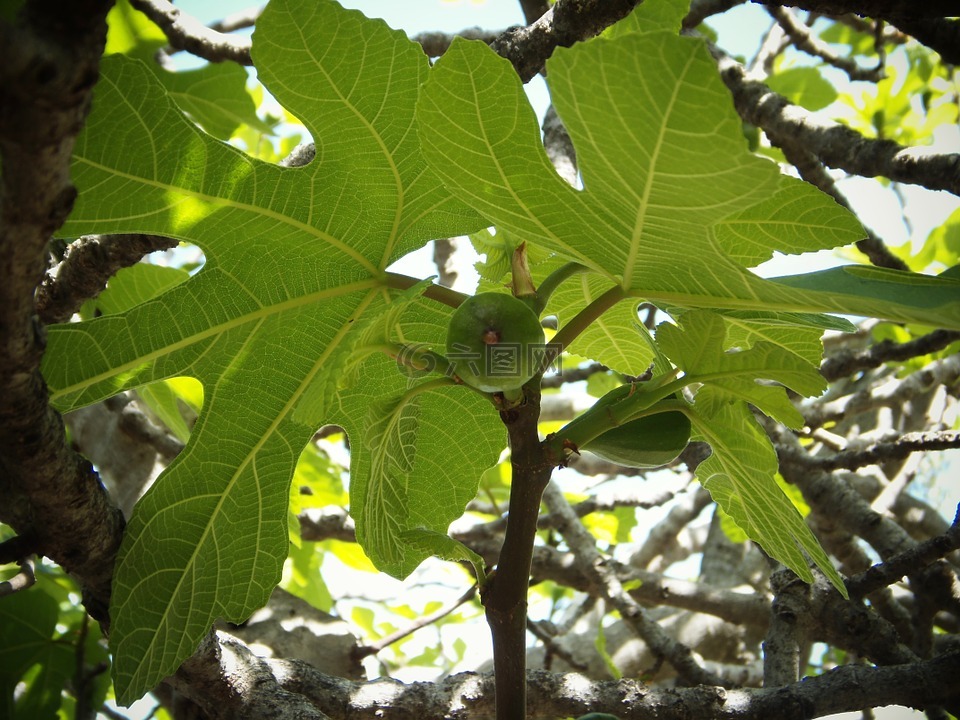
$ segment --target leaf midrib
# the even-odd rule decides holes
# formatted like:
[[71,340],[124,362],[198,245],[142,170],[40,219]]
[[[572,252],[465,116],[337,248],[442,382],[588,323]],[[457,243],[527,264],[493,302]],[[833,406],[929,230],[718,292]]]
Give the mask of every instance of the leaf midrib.
[[[295,228],[328,244],[351,258],[372,275],[377,275],[381,271],[365,257],[349,245],[329,234],[313,226],[263,206],[240,202],[220,196],[215,196],[126,172],[94,161],[86,157],[74,155],[73,160],[75,164],[83,164],[112,176],[192,198],[213,205],[245,211],[271,219],[280,224]],[[114,222],[123,218],[113,217]]]
[[311,304],[318,301],[334,298],[362,290],[380,287],[382,283],[377,277],[358,282],[322,290],[268,306],[262,306],[254,311],[237,316],[227,321],[213,325],[205,330],[188,335],[176,342],[167,344],[150,353],[139,356],[99,374],[87,378],[82,382],[52,390],[50,398],[52,403],[67,395],[81,391],[107,379],[191,345],[253,321],[259,320],[294,308]]

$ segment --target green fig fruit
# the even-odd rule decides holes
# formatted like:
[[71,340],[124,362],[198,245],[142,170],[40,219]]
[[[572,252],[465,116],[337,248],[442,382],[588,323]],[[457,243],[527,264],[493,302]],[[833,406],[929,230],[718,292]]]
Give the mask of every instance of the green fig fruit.
[[463,382],[484,392],[502,392],[507,396],[520,394],[516,391],[538,371],[545,337],[538,317],[527,304],[511,295],[486,291],[470,297],[461,304],[451,317],[446,344],[446,352],[456,374]]
[[[690,419],[680,411],[666,411],[635,419],[612,428],[583,444],[582,449],[586,449],[603,459],[626,467],[643,468],[659,467],[673,461],[688,444],[691,431]],[[630,395],[639,386],[623,385],[611,391],[598,400],[591,409],[571,423],[580,423],[586,415],[602,412],[604,408]]]
[[691,430],[690,420],[683,412],[669,411],[636,419],[605,432],[584,445],[585,449],[606,460],[626,467],[641,468],[659,467],[670,463],[681,453],[688,443]]

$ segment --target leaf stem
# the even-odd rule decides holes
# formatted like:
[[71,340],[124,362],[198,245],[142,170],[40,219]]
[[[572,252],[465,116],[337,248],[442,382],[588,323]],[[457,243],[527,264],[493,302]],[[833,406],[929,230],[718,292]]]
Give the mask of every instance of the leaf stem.
[[545,359],[545,368],[549,366],[577,337],[608,310],[628,295],[621,286],[614,286],[601,295],[584,308],[558,331],[549,344]]
[[[469,296],[444,286],[431,283],[424,291],[424,296],[447,305],[453,308],[457,308]],[[417,278],[398,273],[387,272],[382,275],[386,286],[395,289],[406,290],[423,281]]]
[[543,312],[553,292],[567,279],[581,272],[586,272],[590,270],[587,266],[574,262],[568,262],[552,272],[540,285],[537,291],[537,297],[535,309],[538,316]]

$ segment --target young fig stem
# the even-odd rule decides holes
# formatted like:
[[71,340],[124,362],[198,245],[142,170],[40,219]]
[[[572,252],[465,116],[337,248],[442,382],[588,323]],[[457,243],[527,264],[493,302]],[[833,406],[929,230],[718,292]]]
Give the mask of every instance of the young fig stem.
[[568,347],[570,343],[608,310],[627,296],[622,287],[616,286],[608,290],[588,305],[562,327],[552,339],[549,345],[551,352],[546,353],[544,368],[549,367],[559,354]]
[[589,271],[589,268],[579,263],[569,262],[553,271],[541,284],[537,291],[537,306],[535,310],[539,316],[543,312],[552,294],[564,281],[577,274]]

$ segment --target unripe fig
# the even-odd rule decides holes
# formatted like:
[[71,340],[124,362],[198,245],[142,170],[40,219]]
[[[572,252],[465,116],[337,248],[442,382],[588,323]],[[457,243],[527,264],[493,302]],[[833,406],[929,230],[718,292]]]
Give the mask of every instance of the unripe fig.
[[[676,411],[666,411],[632,420],[610,429],[584,444],[583,448],[606,460],[626,467],[643,468],[659,467],[673,461],[683,450],[688,443],[691,431],[690,421],[684,413]],[[634,386],[624,385],[611,391],[598,400],[587,413],[591,414],[602,412],[604,408],[626,397],[635,390]],[[583,422],[579,417],[574,423]]]
[[605,460],[627,467],[640,468],[651,468],[661,466],[671,462],[681,453],[688,443],[691,429],[690,421],[685,414],[675,411],[669,411],[636,419],[608,430],[584,445],[584,448]]
[[538,371],[537,361],[541,354],[535,349],[543,345],[545,337],[538,317],[527,304],[511,295],[487,291],[468,298],[456,310],[450,320],[446,346],[447,357],[463,382],[484,392],[502,392],[508,395],[520,395],[516,391]]

